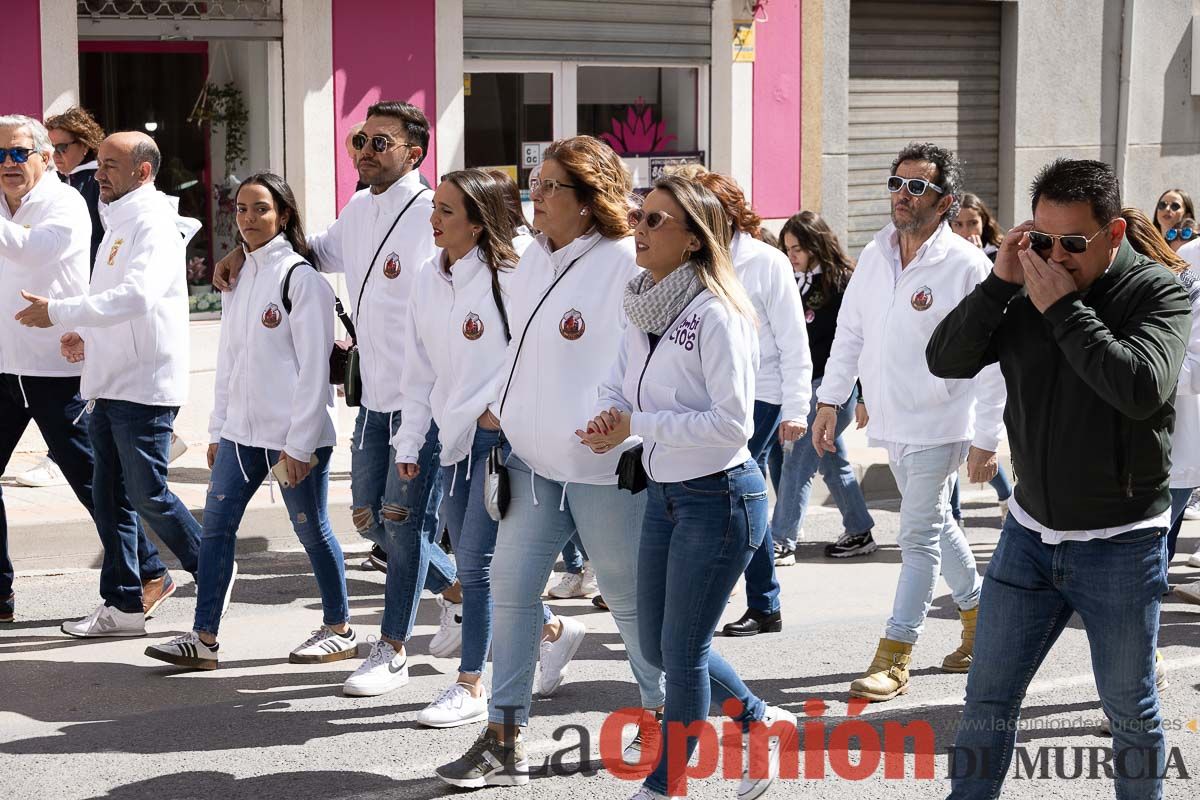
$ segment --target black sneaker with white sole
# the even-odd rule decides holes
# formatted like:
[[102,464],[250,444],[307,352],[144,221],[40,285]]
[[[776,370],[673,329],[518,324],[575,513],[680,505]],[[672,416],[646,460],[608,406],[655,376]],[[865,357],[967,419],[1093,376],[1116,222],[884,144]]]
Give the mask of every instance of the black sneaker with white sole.
[[877,548],[877,544],[873,538],[870,530],[857,534],[844,533],[836,543],[825,546],[825,556],[832,558],[846,558],[867,555],[874,552]]
[[218,644],[206,645],[193,630],[168,642],[147,647],[144,654],[148,657],[178,666],[195,669],[210,670],[216,669],[218,665]]
[[529,771],[523,742],[518,739],[512,747],[502,745],[494,732],[488,727],[479,737],[466,753],[458,759],[435,769],[437,776],[446,783],[459,788],[482,788],[488,786],[523,786],[529,784]]
[[796,552],[794,547],[786,544],[775,544],[773,558],[775,567],[790,566],[795,565],[796,561]]

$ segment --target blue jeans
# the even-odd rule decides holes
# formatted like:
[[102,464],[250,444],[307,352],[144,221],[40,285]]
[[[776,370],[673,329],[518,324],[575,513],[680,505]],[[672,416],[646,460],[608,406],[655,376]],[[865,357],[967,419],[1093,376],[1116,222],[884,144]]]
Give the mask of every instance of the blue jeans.
[[[194,630],[217,635],[220,624],[223,600],[230,580],[235,556],[236,536],[246,507],[280,456],[279,451],[240,446],[224,438],[219,442],[205,505],[203,534],[197,578],[197,597]],[[316,450],[318,461],[305,479],[292,488],[280,490],[296,535],[307,553],[320,592],[324,625],[339,625],[350,620],[342,550],[332,530],[327,509],[329,470],[332,446]]]
[[[997,475],[989,481],[989,485],[997,492],[998,501],[1006,501],[1012,496],[1012,485],[1002,463],[998,463]],[[952,514],[956,520],[962,520],[959,486],[960,482],[956,474],[951,498],[951,504]]]
[[158,557],[157,549],[140,528],[139,515],[178,558],[183,569],[194,574],[197,570],[202,526],[167,485],[168,465],[172,427],[178,408],[99,399],[88,416],[89,433],[95,459],[92,485],[95,521],[104,549],[99,591],[106,604],[128,613],[142,612],[142,576],[154,577],[166,571]]
[[1011,761],[1022,700],[1032,678],[1073,614],[1078,613],[1088,637],[1095,680],[1104,711],[1112,723],[1116,796],[1124,800],[1157,800],[1163,796],[1161,779],[1141,777],[1151,770],[1161,776],[1165,765],[1165,741],[1155,681],[1155,657],[1161,598],[1167,587],[1166,542],[1163,529],[1143,529],[1108,539],[1048,545],[1009,515],[988,568],[962,718],[951,760],[952,800],[989,800],[998,796]]
[[414,625],[422,587],[437,595],[456,582],[455,565],[435,542],[441,531],[438,516],[441,493],[440,447],[437,425],[432,422],[418,457],[419,475],[412,481],[401,480],[395,466],[395,452],[389,443],[400,425],[400,413],[373,412],[362,406],[357,417],[351,449],[351,467],[352,517],[359,534],[383,548],[389,555],[381,633],[384,638],[406,642]]
[[902,563],[892,614],[887,624],[886,638],[896,641],[916,644],[929,610],[940,569],[960,610],[970,610],[978,605],[982,581],[977,571],[974,556],[964,535],[950,513],[949,500],[950,483],[965,459],[967,443],[950,443],[915,452],[890,465],[901,494],[899,545]]
[[657,708],[664,703],[663,675],[643,654],[639,637],[638,576],[641,565],[638,554],[646,492],[633,495],[615,485],[565,484],[534,474],[515,454],[508,457],[511,497],[504,519],[500,522],[491,578],[494,603],[493,690],[489,714],[490,722],[522,726],[527,724],[539,642],[547,612],[540,598],[559,552],[576,531],[587,548],[593,568],[624,643],[644,708]]
[[[841,512],[843,529],[846,533],[861,534],[871,530],[875,525],[849,459],[841,433],[854,421],[857,398],[857,386],[837,413],[835,451],[821,456],[816,453],[810,433],[796,441],[791,451],[783,459],[771,529],[775,544],[795,547],[807,512],[813,477],[820,471],[830,493]],[[807,420],[810,432],[816,415],[815,402]],[[821,377],[812,383],[814,396],[821,383]]]
[[[756,548],[745,570],[747,608],[770,614],[780,611],[779,597],[781,589],[775,571],[771,532],[768,524],[767,537],[768,546]],[[755,400],[754,411],[754,431],[748,443],[751,458],[759,467],[761,474],[765,477],[767,470],[767,456],[772,442],[776,441],[781,418],[781,406]]]
[[586,550],[583,546],[577,532],[567,542],[563,547],[562,552],[565,571],[570,574],[581,574],[584,570],[584,565],[588,558]]
[[[741,466],[693,480],[666,484],[650,481],[640,548],[637,597],[642,651],[653,665],[666,671],[663,753],[671,752],[667,743],[675,727],[706,719],[712,700],[721,705],[730,698],[740,701],[743,711],[735,719],[743,724],[762,719],[766,705],[749,690],[730,664],[711,648],[713,632],[725,608],[728,596],[755,550],[763,548],[767,529],[768,503],[765,480],[755,462],[749,460]],[[680,780],[688,759],[675,764],[663,756],[645,781],[645,787],[664,794]],[[697,740],[689,736],[686,749],[689,758]]]
[[493,603],[490,588],[491,565],[496,545],[497,524],[488,514],[484,505],[485,473],[489,451],[498,442],[498,432],[477,428],[469,457],[452,466],[441,466],[443,484],[450,487],[441,502],[441,513],[451,538],[463,595],[462,628],[462,648],[459,673],[480,674],[483,670],[492,636]]
[[1172,502],[1171,507],[1171,526],[1168,532],[1167,542],[1168,546],[1168,564],[1175,557],[1177,542],[1183,520],[1183,514],[1194,489],[1170,489]]

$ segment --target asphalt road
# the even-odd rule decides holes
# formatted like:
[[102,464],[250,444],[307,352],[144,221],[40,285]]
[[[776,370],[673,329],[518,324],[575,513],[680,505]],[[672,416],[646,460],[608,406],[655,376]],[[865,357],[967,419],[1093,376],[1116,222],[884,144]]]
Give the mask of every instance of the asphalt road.
[[[434,766],[462,754],[479,729],[426,730],[415,723],[417,712],[453,679],[457,662],[424,655],[436,625],[436,605],[423,602],[411,650],[412,682],[385,697],[353,699],[342,696],[339,685],[358,662],[305,666],[287,664],[287,653],[319,623],[319,603],[303,552],[261,553],[243,560],[231,610],[222,628],[222,666],[212,673],[180,673],[142,656],[146,645],[190,628],[194,589],[182,573],[179,590],[150,624],[148,639],[76,641],[58,632],[61,620],[84,615],[97,603],[95,570],[18,577],[18,621],[0,629],[0,798],[287,798],[294,800],[439,797],[457,794],[431,776]],[[747,639],[716,639],[716,645],[761,697],[803,715],[808,699],[824,700],[827,731],[847,719],[848,683],[867,667],[887,616],[900,560],[895,544],[897,516],[895,502],[873,504],[881,550],[870,558],[835,562],[820,556],[820,543],[836,537],[840,518],[825,508],[810,516],[800,564],[781,570],[785,631]],[[638,701],[613,620],[583,599],[554,603],[557,611],[583,620],[591,630],[563,687],[554,698],[536,700],[527,743],[539,764],[561,749],[559,763],[577,774],[539,776],[525,789],[489,789],[476,796],[496,800],[558,798],[627,798],[636,787],[602,769],[597,736],[606,713]],[[952,742],[967,676],[944,674],[936,666],[957,643],[960,628],[945,586],[940,584],[926,632],[914,653],[912,690],[906,697],[867,708],[861,716],[877,734],[890,721],[928,723],[933,735],[934,778],[915,779],[911,753],[903,780],[885,778],[882,766],[861,780],[845,779],[845,752],[826,753],[826,778],[780,782],[771,797],[866,798],[944,797],[948,793],[946,749]],[[1004,798],[1112,798],[1111,782],[1087,778],[1088,748],[1105,748],[1086,639],[1076,619],[1064,634],[1029,689],[1020,741],[1031,761],[1044,756],[1053,775],[1057,747],[1071,771],[1076,752],[1084,753],[1084,778],[1010,778]],[[1163,698],[1169,742],[1190,779],[1175,774],[1166,784],[1166,798],[1197,797],[1200,761],[1200,720],[1200,608],[1173,601],[1164,606],[1162,642],[1171,683]],[[349,569],[352,621],[362,637],[377,631],[382,601],[382,574]],[[983,491],[966,493],[970,540],[983,569],[998,537],[998,513]],[[1171,575],[1175,582],[1200,576],[1182,562],[1195,549],[1200,526],[1187,525]],[[736,784],[716,778],[692,781],[692,798],[733,798]],[[739,594],[729,604],[729,620],[743,610]],[[577,727],[590,733],[582,749]]]

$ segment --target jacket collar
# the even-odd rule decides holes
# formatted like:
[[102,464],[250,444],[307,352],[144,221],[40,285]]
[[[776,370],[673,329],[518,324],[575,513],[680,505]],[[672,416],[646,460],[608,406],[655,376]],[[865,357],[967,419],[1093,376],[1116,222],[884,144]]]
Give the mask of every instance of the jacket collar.
[[95,160],[91,160],[78,165],[69,172],[68,175],[73,175],[85,171],[96,171],[98,168],[98,162]]
[[536,240],[548,257],[556,274],[562,270],[573,261],[589,251],[603,238],[599,230],[594,227],[587,232],[552,253],[549,248],[549,241],[545,234],[539,234]]
[[116,225],[126,222],[152,206],[158,198],[159,193],[151,182],[138,188],[111,203],[101,205],[100,214],[105,224],[105,229],[110,229]]
[[1134,250],[1127,239],[1123,238],[1116,255],[1104,273],[1099,276],[1088,289],[1083,292],[1084,296],[1090,296],[1096,293],[1102,293],[1115,284],[1117,280],[1134,266],[1139,259],[1138,253]]
[[384,213],[398,214],[412,198],[426,188],[420,181],[420,173],[414,168],[382,193],[378,194],[368,193],[369,198],[378,210]]
[[436,258],[436,272],[442,279],[451,284],[464,285],[471,280],[481,271],[488,270],[481,257],[477,245],[451,266],[448,273],[445,267],[446,254],[444,250],[439,253]]
[[242,246],[248,262],[259,268],[263,268],[279,262],[290,255],[296,255],[286,236],[281,232],[258,249],[252,252],[245,250],[245,245]]
[[[955,236],[948,223],[943,220],[918,251],[918,256],[909,266],[915,265],[918,260],[922,264],[932,264],[942,261],[949,252],[952,240],[947,237]],[[874,236],[876,244],[890,261],[897,256],[899,245],[899,233],[892,222]]]

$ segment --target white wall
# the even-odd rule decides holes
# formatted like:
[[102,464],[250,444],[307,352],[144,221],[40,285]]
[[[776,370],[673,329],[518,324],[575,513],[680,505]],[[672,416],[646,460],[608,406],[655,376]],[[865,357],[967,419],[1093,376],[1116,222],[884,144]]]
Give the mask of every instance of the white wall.
[[283,0],[284,28],[283,43],[285,176],[295,193],[308,230],[319,231],[331,224],[336,217],[334,106],[332,48],[332,0]]
[[78,26],[75,0],[40,0],[41,67],[43,106],[44,115],[48,116],[62,112],[79,103],[79,91]]

